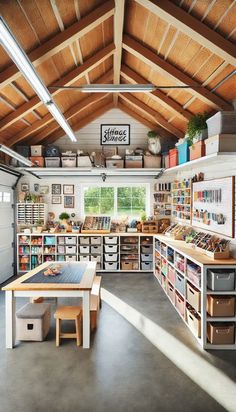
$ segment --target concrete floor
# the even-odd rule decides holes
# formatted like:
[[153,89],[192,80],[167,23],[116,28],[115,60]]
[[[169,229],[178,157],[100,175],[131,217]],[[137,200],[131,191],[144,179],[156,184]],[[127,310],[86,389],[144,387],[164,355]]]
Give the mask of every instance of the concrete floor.
[[[91,351],[77,348],[74,341],[65,340],[60,348],[55,348],[55,325],[53,320],[50,334],[45,342],[22,342],[13,350],[5,350],[4,299],[3,291],[0,295],[0,307],[2,315],[0,326],[0,412],[70,412],[75,411],[95,412],[172,411],[214,412],[226,410],[178,368],[129,323],[115,311],[104,303],[100,315],[99,327],[93,338]],[[190,348],[203,359],[215,366],[232,380],[236,381],[235,351],[225,352],[220,351],[209,353],[202,351],[165,296],[152,274],[104,274],[102,286],[141,312]],[[18,300],[18,304],[22,306],[23,300]]]

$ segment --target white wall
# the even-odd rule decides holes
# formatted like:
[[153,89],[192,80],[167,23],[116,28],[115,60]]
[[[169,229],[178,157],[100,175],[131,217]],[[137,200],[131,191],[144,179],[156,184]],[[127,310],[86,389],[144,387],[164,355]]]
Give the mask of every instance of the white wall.
[[101,151],[100,140],[100,125],[105,123],[118,124],[130,124],[130,139],[131,145],[122,147],[123,146],[119,146],[119,153],[123,154],[126,148],[136,149],[134,148],[139,147],[147,150],[147,133],[150,129],[130,116],[119,109],[114,108],[108,111],[103,115],[99,117],[77,132],[75,133],[78,141],[76,143],[72,143],[69,138],[65,136],[57,140],[55,143],[63,152],[66,150],[75,150],[79,149],[90,153],[97,150]]

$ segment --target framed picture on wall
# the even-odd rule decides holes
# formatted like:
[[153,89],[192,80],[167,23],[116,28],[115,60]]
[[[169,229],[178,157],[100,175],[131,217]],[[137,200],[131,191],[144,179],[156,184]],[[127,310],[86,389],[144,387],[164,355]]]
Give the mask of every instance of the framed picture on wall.
[[52,196],[51,201],[52,204],[61,204],[61,196]]
[[113,145],[117,146],[122,145],[130,145],[130,125],[128,124],[101,124],[101,129],[100,144],[103,145]]
[[61,184],[52,184],[51,191],[52,191],[52,195],[61,195]]
[[192,225],[204,229],[229,237],[234,237],[234,177],[228,177],[222,178],[193,183],[193,188],[192,193],[193,193],[192,216]]
[[44,185],[40,186],[40,194],[44,194],[45,195],[49,193],[49,186],[47,185]]
[[29,184],[27,183],[21,183],[21,191],[24,192],[28,192],[29,190]]
[[74,196],[64,196],[64,208],[74,208]]
[[63,185],[63,194],[68,195],[73,195],[74,193],[74,185]]

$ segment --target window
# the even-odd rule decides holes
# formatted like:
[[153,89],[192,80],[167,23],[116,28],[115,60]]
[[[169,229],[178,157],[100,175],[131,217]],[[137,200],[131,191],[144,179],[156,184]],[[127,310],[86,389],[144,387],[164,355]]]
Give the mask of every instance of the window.
[[11,194],[8,192],[3,192],[3,202],[8,203],[11,201]]
[[148,214],[149,210],[149,204],[148,200],[149,192],[147,184],[141,184],[139,185],[121,185],[105,186],[100,188],[92,186],[84,186],[82,192],[83,193],[82,206],[84,215],[109,215],[115,217],[128,216],[134,218],[140,218],[140,215],[144,212]]

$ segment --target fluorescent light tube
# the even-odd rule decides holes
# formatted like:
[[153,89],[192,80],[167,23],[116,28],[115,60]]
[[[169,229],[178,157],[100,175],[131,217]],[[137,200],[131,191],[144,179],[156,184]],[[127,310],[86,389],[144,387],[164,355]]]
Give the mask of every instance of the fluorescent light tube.
[[54,102],[52,102],[46,106],[55,119],[65,132],[72,141],[72,142],[76,142],[77,140],[73,131],[57,106]]
[[22,163],[26,165],[27,166],[31,167],[34,164],[29,160],[27,159],[23,156],[22,156],[18,153],[13,150],[2,144],[0,144],[0,151],[6,154]]
[[96,93],[105,92],[112,92],[110,93],[119,92],[151,92],[157,89],[156,88],[155,86],[151,84],[136,84],[132,85],[122,84],[91,84],[89,85],[84,85],[77,88],[82,92]]

